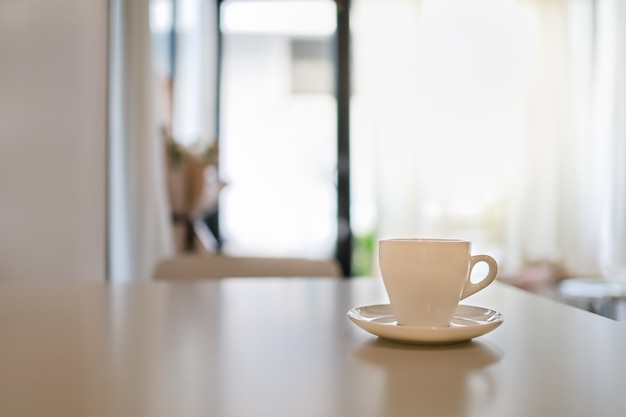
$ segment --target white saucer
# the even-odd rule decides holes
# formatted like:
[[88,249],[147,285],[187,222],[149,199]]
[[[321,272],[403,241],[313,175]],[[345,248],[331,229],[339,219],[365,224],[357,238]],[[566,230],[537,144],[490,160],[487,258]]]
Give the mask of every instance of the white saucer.
[[460,343],[485,334],[500,326],[504,319],[502,315],[495,311],[475,306],[459,305],[449,327],[422,327],[402,326],[397,324],[391,305],[386,304],[353,308],[347,314],[349,319],[358,326],[370,333],[385,339],[397,342],[415,344],[443,344]]

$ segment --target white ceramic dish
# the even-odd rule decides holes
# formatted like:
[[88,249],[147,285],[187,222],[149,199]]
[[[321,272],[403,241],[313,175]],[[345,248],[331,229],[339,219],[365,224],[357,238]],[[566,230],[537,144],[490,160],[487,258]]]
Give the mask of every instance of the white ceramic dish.
[[391,305],[387,304],[382,304],[355,308],[348,311],[347,315],[350,320],[365,331],[385,339],[397,342],[415,344],[445,344],[460,343],[485,334],[495,329],[502,324],[504,318],[499,312],[481,307],[465,305],[459,305],[449,326],[443,327],[423,327],[399,326],[396,320]]

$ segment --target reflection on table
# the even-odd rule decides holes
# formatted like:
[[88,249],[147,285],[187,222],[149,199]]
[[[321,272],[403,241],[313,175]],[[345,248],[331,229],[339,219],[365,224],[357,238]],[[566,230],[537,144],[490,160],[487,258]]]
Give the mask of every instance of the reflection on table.
[[520,416],[623,416],[623,388],[626,384],[626,327],[620,323],[498,283],[463,302],[500,311],[506,320],[499,328],[470,342],[456,345],[423,347],[386,342],[362,330],[348,320],[345,313],[351,308],[388,302],[381,281],[376,278],[342,280],[319,278],[237,278],[189,283],[146,282],[133,284],[75,283],[38,284],[15,281],[0,283],[0,416],[178,416],[279,416],[337,416],[348,417],[428,415],[459,417]]

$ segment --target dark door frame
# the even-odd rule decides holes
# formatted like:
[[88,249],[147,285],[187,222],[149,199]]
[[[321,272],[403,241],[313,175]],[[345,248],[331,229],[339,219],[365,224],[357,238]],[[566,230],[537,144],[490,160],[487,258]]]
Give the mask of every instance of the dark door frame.
[[[351,75],[350,12],[350,0],[335,0],[336,5],[337,27],[334,41],[335,77],[335,93],[337,104],[337,235],[335,251],[335,257],[341,266],[344,277],[352,277],[352,262],[353,240],[350,212],[350,117]],[[219,143],[220,134],[222,61],[223,53],[223,40],[221,30],[221,5],[224,0],[216,0],[217,12],[217,50],[216,93],[216,136]],[[218,241],[222,241],[219,228],[219,208],[212,216],[210,226]]]

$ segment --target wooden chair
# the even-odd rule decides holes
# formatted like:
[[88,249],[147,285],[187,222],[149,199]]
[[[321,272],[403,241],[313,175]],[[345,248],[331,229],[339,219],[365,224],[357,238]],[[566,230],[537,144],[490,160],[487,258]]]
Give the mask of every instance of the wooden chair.
[[238,277],[327,277],[338,278],[342,276],[340,265],[336,260],[320,260],[293,258],[248,257],[208,254],[182,255],[162,260],[156,267],[153,276],[154,280],[165,280],[176,281],[206,279],[216,279]]

